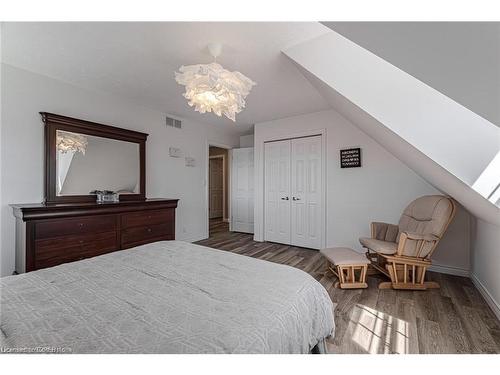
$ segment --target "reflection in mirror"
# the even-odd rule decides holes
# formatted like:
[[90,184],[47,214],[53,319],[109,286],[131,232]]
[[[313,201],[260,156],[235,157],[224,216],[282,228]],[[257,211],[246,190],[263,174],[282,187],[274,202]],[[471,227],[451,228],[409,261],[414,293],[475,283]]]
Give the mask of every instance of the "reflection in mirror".
[[77,195],[86,195],[95,190],[109,190],[124,194],[139,194],[139,178],[140,174],[139,159],[139,144],[135,143],[59,130],[57,130],[56,139],[57,155],[56,159],[57,181],[56,192],[58,196]]

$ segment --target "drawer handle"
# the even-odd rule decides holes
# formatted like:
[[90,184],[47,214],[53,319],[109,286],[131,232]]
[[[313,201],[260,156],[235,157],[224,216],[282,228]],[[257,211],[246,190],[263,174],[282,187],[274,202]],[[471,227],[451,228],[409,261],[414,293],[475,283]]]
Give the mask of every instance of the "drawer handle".
[[79,223],[79,226],[82,227],[84,226],[84,223]]
[[151,219],[151,215],[150,215],[146,218]]
[[83,240],[79,240],[79,243],[82,244],[85,242]]
[[148,233],[149,232],[152,232],[152,229],[151,228],[147,228]]

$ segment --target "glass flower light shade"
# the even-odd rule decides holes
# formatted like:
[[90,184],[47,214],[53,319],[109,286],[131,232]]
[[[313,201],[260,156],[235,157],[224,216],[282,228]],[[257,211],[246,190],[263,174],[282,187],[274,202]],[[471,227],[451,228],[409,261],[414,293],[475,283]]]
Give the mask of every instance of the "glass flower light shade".
[[85,154],[88,143],[87,138],[83,135],[70,132],[62,131],[57,131],[56,146],[58,151],[62,153],[73,152],[80,152],[83,154]]
[[185,93],[182,95],[188,100],[188,104],[195,107],[195,110],[201,113],[212,112],[219,116],[225,115],[234,122],[236,114],[241,112],[245,105],[245,100],[251,89],[256,83],[238,71],[231,72],[223,68],[220,64],[214,62],[209,64],[201,64],[185,66],[180,67],[179,72],[175,72],[175,78],[178,83],[185,86]]

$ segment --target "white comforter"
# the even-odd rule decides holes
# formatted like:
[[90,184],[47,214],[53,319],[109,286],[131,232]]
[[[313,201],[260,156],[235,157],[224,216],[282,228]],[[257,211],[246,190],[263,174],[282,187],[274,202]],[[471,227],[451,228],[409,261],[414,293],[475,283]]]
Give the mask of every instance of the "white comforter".
[[163,241],[30,273],[0,279],[1,308],[0,325],[2,336],[0,346],[14,349],[39,347],[43,350],[79,353],[306,353],[321,340],[333,334],[333,305],[325,289],[309,275],[295,268],[179,241]]

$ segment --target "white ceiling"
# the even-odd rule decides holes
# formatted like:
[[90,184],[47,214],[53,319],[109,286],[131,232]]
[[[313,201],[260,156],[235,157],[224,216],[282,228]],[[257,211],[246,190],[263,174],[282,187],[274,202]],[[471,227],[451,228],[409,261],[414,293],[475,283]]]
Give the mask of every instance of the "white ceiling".
[[[290,46],[318,36],[330,31],[327,27],[316,22],[300,23],[196,23],[192,22],[126,23],[4,23],[2,31],[2,61],[9,64],[83,87],[120,95],[145,106],[183,118],[189,118],[202,122],[215,123],[226,129],[237,130],[242,133],[247,132],[254,123],[330,108],[327,103],[281,51]],[[184,89],[174,81],[174,71],[182,65],[211,62],[211,58],[206,47],[209,42],[223,42],[224,48],[218,62],[228,69],[240,71],[258,83],[247,98],[247,107],[237,117],[236,124],[213,114],[199,114],[190,108],[182,95]]]
[[500,127],[500,22],[324,22],[325,25],[434,88]]

